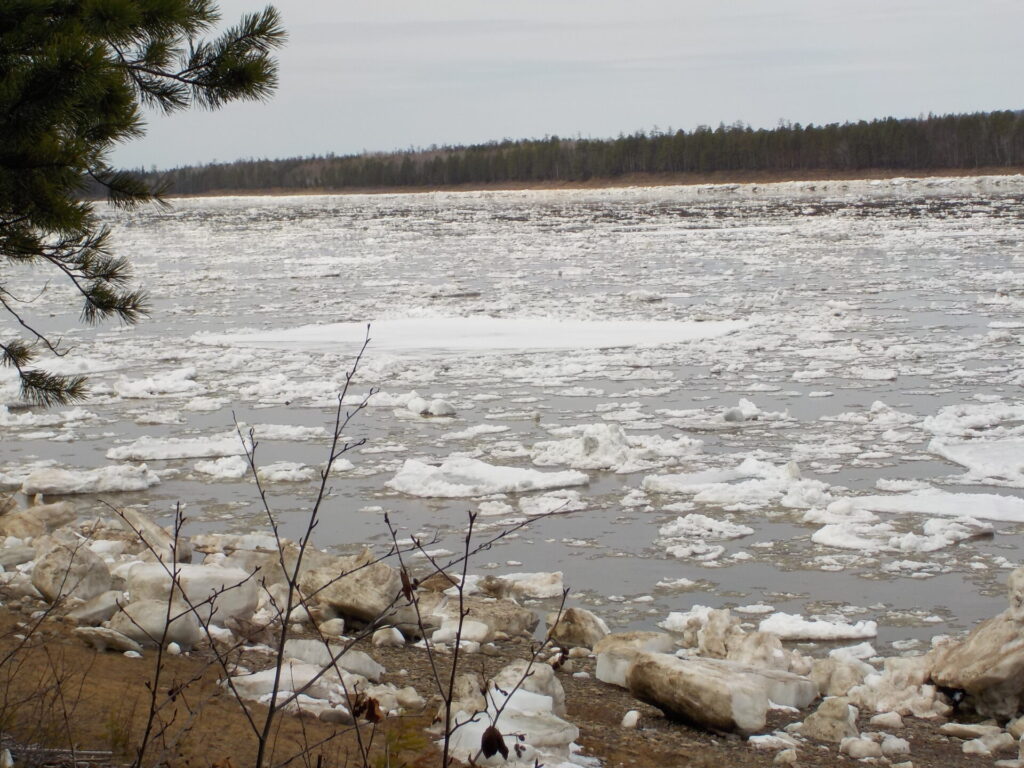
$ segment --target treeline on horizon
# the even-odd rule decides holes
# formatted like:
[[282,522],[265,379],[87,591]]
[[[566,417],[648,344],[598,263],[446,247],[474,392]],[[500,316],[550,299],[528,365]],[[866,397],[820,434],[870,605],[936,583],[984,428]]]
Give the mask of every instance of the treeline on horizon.
[[612,179],[631,174],[707,174],[717,172],[773,172],[783,174],[807,171],[847,172],[871,169],[901,171],[1024,166],[1024,110],[907,119],[890,118],[822,126],[785,124],[773,129],[753,129],[740,123],[713,129],[702,126],[691,132],[640,132],[606,140],[550,137],[536,140],[508,140],[468,146],[435,147],[387,153],[240,161],[178,168],[168,172],[139,172],[149,181],[166,183],[170,194],[198,194],[222,191],[295,190],[335,190],[389,187],[434,187],[459,185],[546,182],[582,182],[592,179]]

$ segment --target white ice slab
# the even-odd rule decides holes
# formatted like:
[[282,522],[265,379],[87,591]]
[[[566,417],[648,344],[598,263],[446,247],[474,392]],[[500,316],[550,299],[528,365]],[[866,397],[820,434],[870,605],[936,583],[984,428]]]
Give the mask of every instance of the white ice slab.
[[[418,355],[457,351],[484,353],[497,351],[564,350],[659,346],[720,337],[747,327],[744,321],[638,321],[616,320],[584,321],[533,317],[513,318],[463,317],[428,317],[372,321],[370,332],[374,351]],[[192,338],[202,343],[214,345],[329,350],[361,344],[366,336],[366,323],[350,322],[231,334],[197,334]]]
[[859,621],[854,624],[841,620],[806,619],[798,615],[778,612],[760,622],[759,631],[770,632],[789,640],[837,640],[871,638],[877,636],[877,624],[873,621]]
[[236,456],[244,453],[242,443],[237,433],[231,431],[207,437],[187,438],[156,438],[145,435],[130,443],[109,449],[106,454],[107,458],[118,460],[131,460],[142,461],[231,456]]
[[24,480],[21,489],[24,494],[69,494],[102,493],[129,491],[141,491],[160,483],[159,477],[144,464],[138,465],[114,465],[91,470],[71,470],[55,468],[44,468],[35,470]]
[[961,517],[967,517],[1010,522],[1024,522],[1024,498],[995,494],[954,493],[933,489],[926,489],[898,495],[881,495],[857,497],[850,500],[855,507],[881,513],[909,513]]
[[1024,487],[1024,439],[949,441],[934,439],[929,443],[928,451],[966,467],[968,471],[963,479],[967,482],[1006,485],[1016,487]]
[[438,467],[413,459],[407,460],[394,478],[386,484],[391,488],[410,495],[422,497],[459,498],[487,495],[497,493],[521,492],[581,485],[588,483],[588,475],[578,471],[542,472],[537,470],[493,465],[474,459],[461,457],[453,457],[446,460]]

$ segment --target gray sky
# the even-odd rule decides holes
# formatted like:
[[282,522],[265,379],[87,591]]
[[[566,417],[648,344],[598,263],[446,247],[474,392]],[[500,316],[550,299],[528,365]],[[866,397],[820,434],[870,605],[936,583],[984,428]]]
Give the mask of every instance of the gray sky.
[[[773,127],[781,118],[804,124],[1024,107],[1022,95],[1024,2],[1015,0],[507,0],[277,0],[291,39],[280,55],[280,88],[269,104],[231,104],[219,111],[150,116],[147,137],[121,146],[112,159],[121,166],[169,166],[213,161],[381,150],[552,135],[602,138],[654,127],[687,129],[741,120],[756,127]],[[220,0],[226,22],[261,6],[262,0]]]

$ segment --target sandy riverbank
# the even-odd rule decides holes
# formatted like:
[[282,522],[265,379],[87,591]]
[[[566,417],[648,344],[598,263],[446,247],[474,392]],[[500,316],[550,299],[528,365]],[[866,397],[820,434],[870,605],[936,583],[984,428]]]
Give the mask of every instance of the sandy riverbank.
[[[93,651],[71,634],[71,626],[58,619],[45,622],[32,640],[32,650],[19,653],[19,663],[5,690],[26,696],[5,728],[7,737],[64,749],[71,739],[78,750],[110,751],[111,756],[95,765],[128,764],[143,732],[156,656],[151,649],[140,659]],[[758,749],[741,737],[715,734],[664,717],[657,709],[637,701],[625,690],[596,680],[594,659],[577,659],[574,668],[590,676],[558,675],[566,691],[567,719],[578,726],[585,754],[599,758],[606,768],[659,765],[692,768],[770,768],[778,751]],[[167,708],[160,714],[170,725],[150,754],[164,756],[169,766],[236,768],[251,764],[255,751],[254,733],[237,702],[217,683],[218,669],[209,652],[198,648],[188,656],[164,657],[163,687],[183,686],[175,716]],[[374,728],[364,724],[364,738],[374,731],[373,759],[382,759],[381,744],[403,745],[392,756],[408,766],[433,766],[441,760],[426,730],[440,702],[430,694],[435,688],[426,652],[413,646],[386,649],[372,648],[365,646],[387,669],[384,681],[417,687],[427,701],[424,711],[389,719]],[[275,760],[301,751],[302,745],[329,739],[306,763],[316,765],[317,755],[324,754],[324,765],[360,765],[355,734],[350,728],[325,724],[313,718],[284,715],[275,733]],[[963,754],[960,741],[938,733],[938,722],[907,719],[897,735],[909,741],[914,768],[990,767],[994,758]],[[465,662],[467,669],[489,676],[514,659],[529,657],[530,649],[526,640],[502,642],[494,655],[475,655]],[[809,742],[799,751],[799,765],[808,768],[829,768],[837,762],[836,745]],[[8,650],[15,641],[14,632],[28,617],[19,610],[0,609],[0,653]],[[254,649],[242,661],[253,669],[270,664],[270,655]],[[797,713],[773,712],[768,731],[800,718]],[[622,728],[621,719],[628,710],[640,711],[639,729]],[[57,678],[63,680],[63,698],[53,695]],[[26,613],[39,607],[32,601],[22,606]],[[860,727],[870,731],[865,714]]]

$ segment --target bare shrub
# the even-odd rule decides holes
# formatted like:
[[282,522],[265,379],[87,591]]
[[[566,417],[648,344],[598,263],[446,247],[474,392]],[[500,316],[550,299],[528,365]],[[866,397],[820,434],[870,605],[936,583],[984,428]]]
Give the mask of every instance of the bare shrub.
[[[325,580],[310,582],[304,579],[315,551],[312,540],[330,493],[332,472],[343,455],[365,444],[365,439],[350,441],[344,437],[354,418],[366,408],[376,389],[350,401],[350,389],[370,340],[368,333],[337,397],[327,455],[297,543],[285,539],[258,468],[258,442],[253,431],[235,424],[274,546],[267,562],[252,568],[240,579],[197,596],[184,584],[181,552],[186,518],[179,504],[167,542],[114,505],[103,503],[146,547],[150,559],[162,569],[168,583],[159,632],[123,612],[153,650],[144,697],[124,701],[98,725],[111,751],[86,755],[76,750],[75,713],[89,669],[69,669],[50,653],[38,630],[61,606],[59,597],[0,652],[0,730],[6,731],[27,713],[37,724],[39,744],[63,742],[72,763],[124,754],[134,767],[168,764],[209,704],[225,691],[240,712],[254,743],[253,768],[274,768],[287,765],[327,765],[390,766],[395,755],[418,753],[417,766],[439,763],[446,768],[454,762],[453,737],[469,723],[488,722],[482,741],[469,761],[519,748],[520,734],[501,732],[499,719],[514,694],[534,673],[535,666],[552,646],[550,629],[543,641],[534,643],[519,677],[508,691],[489,684],[481,691],[485,703],[460,720],[456,712],[461,673],[466,665],[462,633],[471,614],[466,595],[470,560],[533,521],[520,521],[485,537],[478,536],[476,513],[469,513],[463,532],[461,552],[442,561],[428,549],[440,536],[401,542],[389,514],[383,517],[392,543],[382,554],[362,557]],[[441,701],[436,736],[426,735],[429,713],[400,718],[387,726],[379,700],[362,689],[348,687],[341,661],[377,630],[393,626],[400,618],[407,632],[420,638],[431,672],[433,695]],[[316,615],[319,595],[341,581],[359,579],[390,562],[394,563],[399,578],[388,600],[337,644],[313,620],[312,633],[326,653],[316,672],[297,685],[288,679],[288,646],[295,616]],[[435,624],[423,609],[421,584],[436,577],[451,585],[457,605],[454,637],[449,651],[430,640]],[[325,680],[340,683],[349,721],[323,735],[308,728],[305,695]],[[219,628],[219,610],[235,591],[257,583],[273,613],[270,623],[259,627],[243,619],[229,622],[233,631],[227,634]],[[258,702],[248,700],[237,685],[245,651],[253,638],[270,644],[271,691]],[[171,670],[171,658],[179,653],[172,640],[176,622],[194,622],[202,640],[188,673]],[[46,655],[45,676],[12,684],[29,660],[28,650]],[[295,714],[297,726],[283,736],[282,716]],[[354,745],[355,754],[334,745],[343,735]],[[424,562],[417,574],[410,564],[413,555]],[[440,750],[432,759],[434,737]],[[220,680],[211,690],[211,674]],[[567,594],[563,591],[559,617]]]

